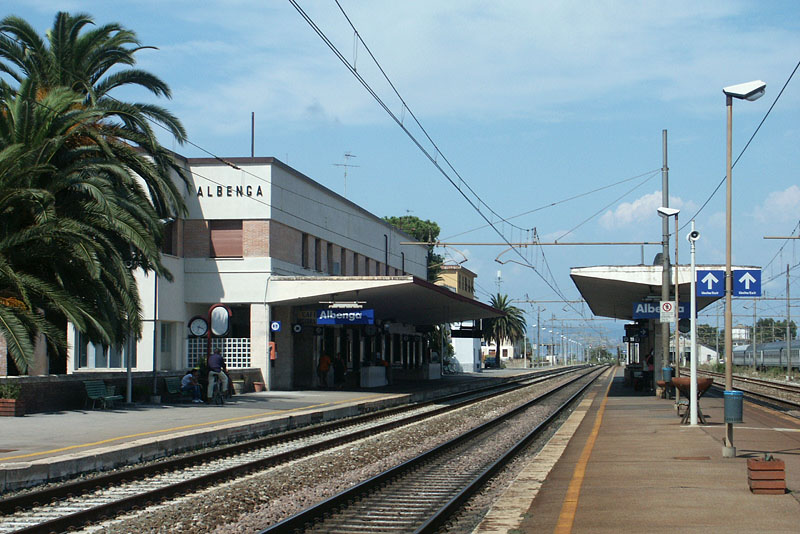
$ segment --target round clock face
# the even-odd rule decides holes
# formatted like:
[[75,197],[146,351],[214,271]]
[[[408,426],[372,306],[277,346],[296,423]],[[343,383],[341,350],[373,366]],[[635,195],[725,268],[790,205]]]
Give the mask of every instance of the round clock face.
[[203,336],[207,333],[208,329],[208,325],[205,319],[201,317],[195,317],[190,321],[189,325],[189,329],[192,335],[199,337]]

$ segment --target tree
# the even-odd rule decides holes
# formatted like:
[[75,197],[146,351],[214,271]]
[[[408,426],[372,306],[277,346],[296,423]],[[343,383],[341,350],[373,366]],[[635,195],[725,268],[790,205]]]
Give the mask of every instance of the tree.
[[[429,220],[423,220],[415,216],[406,215],[406,216],[395,217],[391,216],[384,217],[384,220],[415,239],[422,242],[433,242],[437,240],[440,232],[440,228],[437,223]],[[427,281],[434,282],[439,279],[444,258],[441,255],[434,253],[434,245],[428,245],[427,268]]]
[[482,320],[483,336],[486,340],[490,342],[494,340],[499,350],[502,341],[506,339],[512,342],[522,339],[526,332],[526,324],[522,310],[512,305],[507,295],[503,295],[499,294],[493,295],[490,302],[491,306],[504,313],[502,316]]
[[188,184],[188,177],[169,151],[159,144],[150,123],[161,124],[182,143],[186,134],[177,118],[158,106],[122,102],[109,95],[114,88],[130,85],[142,87],[159,96],[170,96],[166,84],[147,72],[126,67],[135,64],[135,53],[142,49],[133,32],[113,24],[83,32],[93,22],[89,15],[58,13],[45,43],[24,20],[10,16],[0,21],[0,158],[0,330],[18,367],[23,373],[31,359],[34,342],[42,332],[54,346],[64,347],[63,320],[69,320],[93,342],[115,345],[141,332],[141,306],[132,270],[139,268],[172,279],[160,261],[161,218],[186,213],[183,199],[171,176],[175,173]]
[[[786,320],[777,321],[772,318],[763,318],[756,321],[756,342],[760,344],[776,341],[785,341],[786,337]],[[797,333],[797,327],[794,321],[790,321],[789,325],[791,338],[795,340]]]
[[181,194],[170,176],[174,172],[188,184],[188,176],[169,151],[160,145],[151,127],[151,123],[165,127],[181,145],[186,139],[186,133],[179,120],[165,109],[151,104],[122,102],[109,94],[115,89],[128,86],[143,88],[155,95],[172,98],[168,85],[150,72],[128,67],[136,63],[135,53],[147,47],[141,45],[134,32],[114,23],[86,30],[94,21],[89,15],[58,12],[52,28],[47,33],[47,41],[41,38],[27,22],[19,17],[9,16],[0,21],[0,74],[5,74],[20,86],[27,78],[37,83],[39,98],[57,88],[67,88],[82,96],[83,107],[102,109],[102,123],[109,129],[104,134],[105,149],[145,182],[152,203],[159,217],[173,216],[185,211]]
[[76,105],[83,97],[66,88],[53,90],[41,96],[36,83],[25,79],[18,92],[0,84],[0,331],[6,338],[9,350],[19,370],[24,373],[31,360],[35,338],[42,332],[56,349],[65,345],[64,332],[55,326],[68,319],[92,340],[106,344],[118,344],[141,329],[139,297],[129,261],[133,251],[148,262],[147,267],[170,277],[160,262],[159,247],[161,232],[154,210],[146,194],[126,168],[110,157],[97,140],[103,111]]

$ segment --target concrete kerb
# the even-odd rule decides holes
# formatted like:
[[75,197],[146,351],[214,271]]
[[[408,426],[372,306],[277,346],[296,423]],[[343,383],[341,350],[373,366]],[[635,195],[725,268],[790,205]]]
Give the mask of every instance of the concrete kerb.
[[[144,438],[129,442],[25,462],[0,464],[0,492],[12,491],[51,481],[58,481],[93,472],[110,470],[141,462],[154,460],[178,453],[247,440],[312,424],[355,416],[415,402],[429,401],[446,395],[473,389],[480,384],[457,384],[441,389],[424,390],[411,393],[400,393],[372,401],[353,401],[328,409],[312,409],[284,415],[271,415],[245,422],[239,421],[216,425],[200,430],[196,429],[178,432],[169,435]],[[513,378],[509,377],[502,380],[507,381]]]
[[16,490],[51,481],[63,480],[85,473],[110,470],[179,453],[208,447],[237,442],[316,423],[355,416],[410,402],[410,395],[396,395],[391,397],[365,403],[352,402],[327,410],[316,409],[297,412],[284,416],[270,416],[245,423],[235,421],[199,430],[187,430],[164,436],[148,437],[121,444],[95,448],[85,452],[72,453],[26,462],[0,464],[0,492]]

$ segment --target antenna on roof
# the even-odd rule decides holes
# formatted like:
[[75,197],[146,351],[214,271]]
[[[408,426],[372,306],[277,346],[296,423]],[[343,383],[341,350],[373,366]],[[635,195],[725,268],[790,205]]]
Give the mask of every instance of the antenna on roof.
[[357,157],[356,155],[352,154],[349,151],[344,153],[345,163],[341,164],[332,164],[335,166],[339,166],[344,168],[344,195],[346,198],[346,182],[347,178],[348,168],[355,167],[360,167],[359,165],[355,165],[349,164],[349,159]]

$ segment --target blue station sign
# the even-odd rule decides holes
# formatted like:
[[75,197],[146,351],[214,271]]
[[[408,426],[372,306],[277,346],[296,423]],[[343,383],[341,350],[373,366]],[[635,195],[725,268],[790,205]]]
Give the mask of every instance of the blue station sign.
[[[638,302],[633,304],[633,319],[660,319],[660,307],[658,302]],[[689,303],[679,302],[678,318],[689,318]]]
[[725,270],[696,270],[696,295],[703,297],[722,297],[725,293]]
[[329,325],[342,324],[346,325],[363,324],[370,325],[374,324],[374,309],[359,309],[339,308],[337,309],[330,309],[318,310],[316,316],[316,325]]
[[732,273],[733,279],[732,296],[738,296],[756,297],[761,296],[761,269],[750,269],[748,270],[734,270]]

